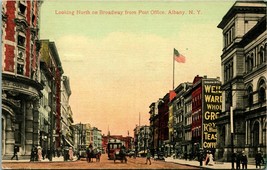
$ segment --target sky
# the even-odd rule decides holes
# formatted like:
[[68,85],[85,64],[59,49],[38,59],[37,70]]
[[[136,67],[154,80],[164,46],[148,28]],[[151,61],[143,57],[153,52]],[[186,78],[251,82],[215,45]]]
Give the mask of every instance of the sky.
[[192,82],[196,75],[212,77],[221,77],[221,67],[220,56],[222,52],[223,43],[222,30],[216,27],[235,1],[110,1],[68,0],[45,0],[41,7],[40,28],[40,39],[48,39],[56,44],[65,75],[70,78],[70,85],[72,93],[70,97],[70,104],[73,114],[74,123],[89,123],[93,126],[98,128],[106,135],[109,129],[112,135],[120,135],[127,136],[128,132],[133,137],[133,131],[140,119],[140,125],[149,125],[149,108],[150,104],[165,96],[173,87],[173,49],[175,48],[187,58],[185,63],[175,63],[174,83],[175,87],[184,82]]

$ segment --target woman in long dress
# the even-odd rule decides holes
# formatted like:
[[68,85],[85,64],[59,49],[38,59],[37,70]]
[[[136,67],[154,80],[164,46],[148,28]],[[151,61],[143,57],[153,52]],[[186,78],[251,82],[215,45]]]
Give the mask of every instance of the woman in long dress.
[[42,149],[39,145],[37,148],[38,149],[37,153],[38,157],[38,161],[41,161],[42,159]]
[[72,160],[73,160],[73,151],[72,147],[69,147],[69,159]]

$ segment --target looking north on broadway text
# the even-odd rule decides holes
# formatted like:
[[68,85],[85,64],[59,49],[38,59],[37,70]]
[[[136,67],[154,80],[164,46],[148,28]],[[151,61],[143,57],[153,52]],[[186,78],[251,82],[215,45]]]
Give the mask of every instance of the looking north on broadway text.
[[181,15],[179,16],[188,15],[199,15],[201,14],[201,10],[187,10],[189,11],[181,10],[169,10],[165,11],[161,10],[126,10],[122,11],[118,10],[55,10],[55,14],[58,15]]

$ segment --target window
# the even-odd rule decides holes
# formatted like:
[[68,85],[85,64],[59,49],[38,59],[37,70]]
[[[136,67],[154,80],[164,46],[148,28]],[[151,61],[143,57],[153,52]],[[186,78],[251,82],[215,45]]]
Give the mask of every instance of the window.
[[247,56],[246,59],[246,72],[252,71],[253,67],[254,62],[253,64],[253,58],[254,54],[252,52],[252,54]]
[[17,73],[23,75],[24,70],[24,66],[21,64],[17,64]]
[[266,48],[265,48],[262,46],[261,45],[259,52],[259,64],[262,64],[266,62]]
[[233,61],[232,60],[228,61],[226,64],[225,62],[224,69],[224,81],[226,82],[233,78]]
[[258,101],[261,103],[265,102],[266,98],[266,94],[265,91],[266,87],[265,82],[264,80],[261,80],[259,84],[258,97]]
[[18,46],[25,47],[25,37],[21,36],[23,35],[18,35],[18,41],[17,42]]
[[26,7],[25,3],[20,1],[19,4],[19,12],[24,15],[25,15]]
[[251,86],[249,86],[248,89],[248,106],[252,106],[253,104],[253,90]]

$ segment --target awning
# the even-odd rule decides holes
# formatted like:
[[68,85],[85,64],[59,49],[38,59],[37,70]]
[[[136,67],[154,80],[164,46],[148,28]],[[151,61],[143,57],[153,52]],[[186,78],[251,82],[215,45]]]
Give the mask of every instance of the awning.
[[66,143],[70,146],[74,148],[73,144],[71,144],[71,142],[69,140],[65,139]]

